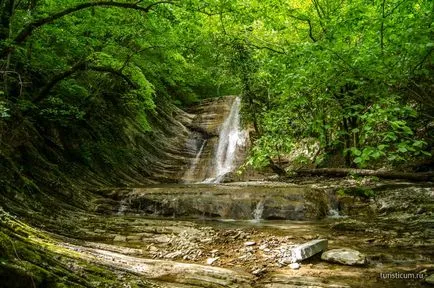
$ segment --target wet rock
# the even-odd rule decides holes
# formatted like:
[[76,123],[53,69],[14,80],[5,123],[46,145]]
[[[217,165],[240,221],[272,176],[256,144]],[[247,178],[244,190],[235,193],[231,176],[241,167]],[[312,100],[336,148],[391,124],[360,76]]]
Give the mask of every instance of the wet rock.
[[297,270],[302,266],[298,263],[292,263],[289,265],[289,269],[290,268],[294,270]]
[[431,275],[425,278],[425,282],[431,285],[434,285],[434,274]]
[[209,258],[206,260],[206,264],[211,265],[219,259],[221,257],[215,257],[213,258]]
[[167,217],[178,216],[218,218],[235,219],[252,219],[252,214],[257,219],[286,219],[295,220],[316,219],[325,215],[322,207],[328,207],[327,196],[323,191],[312,190],[308,187],[290,187],[280,184],[271,190],[262,184],[257,184],[246,187],[238,185],[237,189],[233,189],[234,186],[196,187],[192,189],[188,187],[175,187],[162,189],[158,187],[146,188],[137,188],[127,194],[117,198],[127,201],[131,211],[146,215],[150,214]]
[[325,252],[321,255],[321,259],[325,261],[347,265],[365,265],[367,261],[366,260],[366,256],[358,251],[353,249],[347,248],[342,248],[338,249],[333,249]]

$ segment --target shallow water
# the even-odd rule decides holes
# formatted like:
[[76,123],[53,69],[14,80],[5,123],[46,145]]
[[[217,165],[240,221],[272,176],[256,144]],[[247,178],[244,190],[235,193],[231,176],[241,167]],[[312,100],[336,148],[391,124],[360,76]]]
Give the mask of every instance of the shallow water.
[[[355,201],[340,203],[334,194],[324,190],[290,184],[266,182],[246,182],[226,184],[182,184],[156,185],[131,189],[123,189],[114,194],[124,215],[115,215],[103,218],[97,217],[81,226],[100,225],[110,237],[94,238],[98,242],[112,244],[121,247],[140,249],[145,257],[166,259],[166,254],[194,249],[203,253],[196,259],[183,258],[183,254],[173,260],[205,264],[207,257],[214,257],[213,251],[220,250],[219,260],[215,265],[226,268],[234,268],[249,272],[265,266],[268,271],[257,280],[272,283],[288,283],[295,277],[318,279],[325,283],[340,283],[352,287],[424,287],[421,279],[382,279],[379,273],[421,273],[434,274],[434,241],[432,235],[434,222],[428,209],[432,203],[427,197],[420,200],[412,198],[418,193],[431,192],[422,187],[417,190],[392,190],[379,193],[375,202]],[[319,255],[303,261],[300,270],[292,270],[284,266],[279,267],[274,260],[269,260],[259,247],[271,243],[296,245],[320,238],[328,239],[329,249],[348,247],[364,253],[370,263],[365,267],[344,266],[321,261]],[[418,210],[406,203],[426,203],[426,213],[409,214],[410,210]],[[256,241],[253,252],[246,252],[244,241]],[[130,237],[120,242],[112,240],[114,236]],[[386,211],[378,210],[385,202],[391,205]],[[253,258],[239,260],[247,253]],[[399,204],[392,201],[401,197]],[[240,234],[245,238],[233,238]],[[209,238],[213,240],[201,242]]]

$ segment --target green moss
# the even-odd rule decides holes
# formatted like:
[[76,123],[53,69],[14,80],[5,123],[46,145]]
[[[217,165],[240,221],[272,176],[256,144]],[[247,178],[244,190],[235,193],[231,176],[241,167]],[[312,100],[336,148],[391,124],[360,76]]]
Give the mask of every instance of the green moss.
[[[119,282],[118,275],[106,267],[94,264],[90,264],[87,260],[83,260],[80,253],[65,248],[59,245],[56,240],[45,232],[35,229],[5,213],[0,213],[1,220],[0,225],[0,282],[2,286],[11,288],[20,287],[54,288],[65,287],[119,287]],[[129,275],[133,284],[136,276]],[[132,287],[138,287],[135,283]]]
[[349,188],[343,188],[338,190],[337,193],[338,195],[343,196],[349,196],[358,197],[363,199],[367,199],[372,198],[376,196],[375,191],[370,188],[362,187],[351,187]]
[[11,255],[11,248],[12,250],[10,239],[8,236],[0,231],[0,255],[1,257],[5,257],[9,255]]

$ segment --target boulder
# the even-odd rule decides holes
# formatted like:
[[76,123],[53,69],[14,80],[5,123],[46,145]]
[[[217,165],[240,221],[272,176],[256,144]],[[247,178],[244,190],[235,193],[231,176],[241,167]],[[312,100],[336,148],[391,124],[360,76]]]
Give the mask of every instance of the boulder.
[[341,248],[339,249],[335,249],[329,250],[325,252],[321,255],[321,259],[325,261],[347,265],[364,265],[367,263],[365,255],[356,250],[348,248]]
[[318,253],[327,249],[328,244],[328,240],[326,239],[316,239],[303,244],[297,246],[291,249],[291,262],[298,262],[304,260],[313,256]]

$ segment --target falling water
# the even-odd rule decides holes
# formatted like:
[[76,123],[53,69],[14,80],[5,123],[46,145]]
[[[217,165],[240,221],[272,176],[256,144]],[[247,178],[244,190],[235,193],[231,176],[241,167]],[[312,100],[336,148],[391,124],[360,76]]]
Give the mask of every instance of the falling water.
[[260,221],[262,218],[263,213],[264,209],[264,205],[265,203],[264,198],[257,203],[257,204],[255,209],[252,214],[253,214],[253,221],[256,222],[260,222]]
[[189,169],[185,174],[183,178],[187,181],[189,181],[193,178],[196,171],[196,168],[201,158],[202,153],[207,143],[207,140],[204,140],[198,152]]
[[242,130],[240,126],[240,111],[241,101],[239,97],[236,97],[232,105],[229,115],[224,122],[219,133],[219,138],[214,161],[215,168],[213,177],[208,178],[203,182],[210,183],[219,183],[223,179],[224,175],[232,171],[235,167],[236,153],[239,147],[245,145],[246,136],[245,131]]

